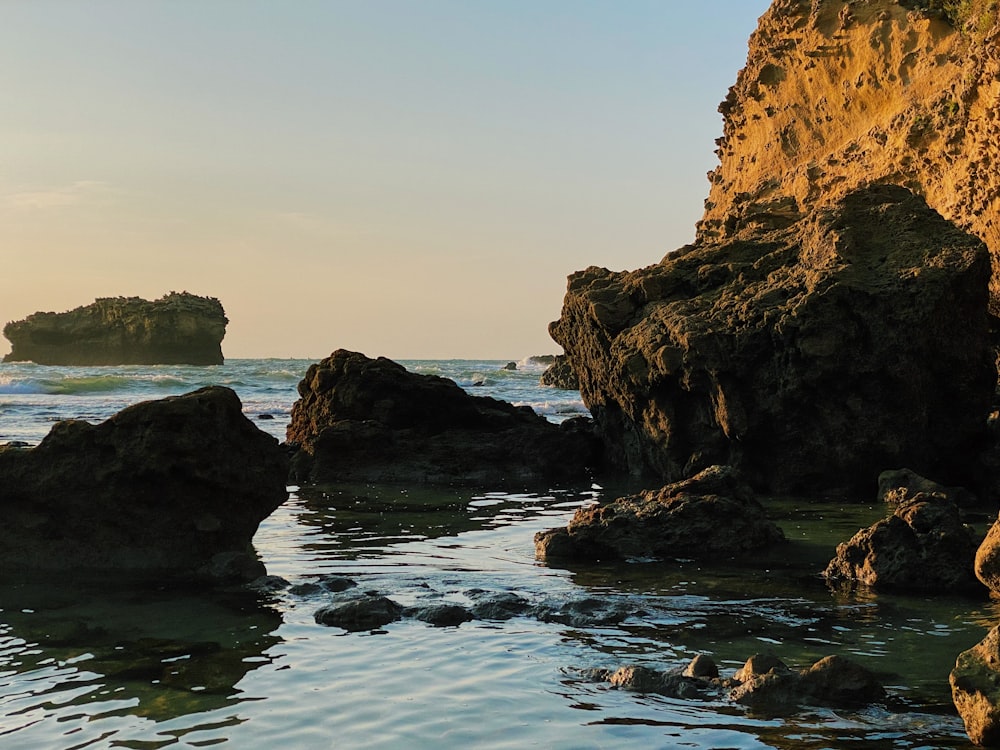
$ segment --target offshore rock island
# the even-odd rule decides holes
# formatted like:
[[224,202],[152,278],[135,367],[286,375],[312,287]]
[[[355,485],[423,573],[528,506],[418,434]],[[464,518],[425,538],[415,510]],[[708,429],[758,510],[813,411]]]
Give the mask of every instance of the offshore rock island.
[[43,365],[81,366],[86,365],[146,365],[163,364],[218,365],[224,362],[221,346],[228,321],[219,299],[172,292],[153,302],[137,297],[98,298],[94,303],[63,313],[37,312],[23,320],[7,323],[2,332],[13,348],[3,362],[31,361]]

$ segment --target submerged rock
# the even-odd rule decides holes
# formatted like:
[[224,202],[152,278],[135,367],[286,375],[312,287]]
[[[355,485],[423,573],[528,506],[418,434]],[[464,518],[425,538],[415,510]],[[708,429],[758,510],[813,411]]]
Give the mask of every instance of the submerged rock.
[[976,578],[974,567],[978,543],[971,530],[962,521],[958,506],[942,496],[919,493],[898,506],[892,516],[858,532],[849,542],[838,545],[835,557],[823,573],[826,578],[835,583],[845,582],[857,583],[876,590],[889,591],[983,593],[983,587]]
[[728,557],[783,541],[785,537],[778,527],[766,518],[764,510],[748,487],[736,479],[729,467],[711,467],[691,479],[666,486],[657,491],[650,491],[579,509],[566,527],[542,532],[535,535],[536,557],[547,560],[647,557],[702,559]]
[[35,449],[0,450],[0,504],[5,522],[0,526],[0,565],[5,570],[95,570],[137,574],[252,580],[264,573],[250,543],[260,523],[286,499],[287,455],[275,439],[261,431],[243,415],[239,397],[229,388],[209,387],[185,395],[137,404],[96,425],[78,421],[59,422]]
[[385,358],[371,359],[359,353],[339,350],[320,363],[311,365],[299,386],[300,399],[293,406],[287,441],[300,447],[292,467],[297,481],[425,482],[470,485],[519,485],[556,480],[584,480],[599,459],[599,445],[589,421],[578,419],[554,425],[529,409],[491,398],[471,396],[449,379],[413,373]]
[[75,365],[174,364],[211,365],[224,364],[221,344],[228,321],[219,299],[197,296],[185,292],[168,294],[153,302],[136,297],[99,298],[93,303],[64,313],[38,312],[23,320],[7,323],[2,332],[11,341],[11,352],[4,357],[4,362],[31,361],[45,365]]
[[617,273],[593,266],[570,277],[560,320],[549,326],[553,338],[562,345],[580,378],[581,395],[597,421],[611,463],[633,475],[674,482],[714,464],[731,465],[759,490],[818,494],[839,488],[869,492],[884,466],[906,466],[949,483],[971,475],[986,436],[986,421],[996,379],[988,306],[989,258],[983,242],[952,225],[903,187],[869,185],[783,228],[750,227],[741,235],[683,248],[641,271]]
[[959,655],[949,678],[953,701],[964,723],[969,738],[978,745],[989,747],[1000,747],[1000,626],[994,628],[977,645]]

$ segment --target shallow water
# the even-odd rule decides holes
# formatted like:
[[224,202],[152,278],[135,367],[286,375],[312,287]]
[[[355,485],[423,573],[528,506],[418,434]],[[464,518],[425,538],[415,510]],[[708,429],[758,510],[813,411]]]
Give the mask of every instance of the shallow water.
[[[315,624],[313,613],[337,594],[195,592],[109,581],[11,580],[0,574],[0,747],[24,748],[325,747],[666,748],[971,748],[950,701],[947,677],[958,653],[976,643],[1000,617],[997,605],[989,600],[835,594],[817,576],[839,542],[884,514],[883,507],[770,501],[769,510],[791,541],[771,554],[739,561],[606,564],[560,569],[533,560],[533,533],[564,524],[579,505],[622,493],[624,488],[575,487],[520,494],[384,486],[293,488],[288,502],[262,524],[254,542],[270,573],[302,585],[336,573],[407,606],[438,602],[470,603],[481,592],[512,592],[549,609],[591,598],[627,611],[621,622],[573,625],[526,616],[439,628],[409,618],[368,634]],[[893,702],[859,711],[810,709],[786,718],[758,717],[722,700],[685,701],[618,690],[590,679],[586,670],[640,664],[662,669],[684,666],[697,653],[710,653],[728,675],[753,653],[770,650],[796,668],[831,653],[852,657],[880,673]],[[287,395],[272,410],[286,414],[294,395]]]

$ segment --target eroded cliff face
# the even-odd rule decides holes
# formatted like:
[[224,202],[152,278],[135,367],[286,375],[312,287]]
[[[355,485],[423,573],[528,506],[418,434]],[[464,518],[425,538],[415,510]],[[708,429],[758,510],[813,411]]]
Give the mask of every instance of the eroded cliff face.
[[[986,0],[957,3],[881,0],[775,0],[750,39],[747,63],[720,109],[724,116],[724,136],[719,141],[720,164],[709,176],[711,187],[697,235],[701,241],[713,241],[752,226],[782,227],[868,183],[891,183],[911,189],[948,220],[980,237],[990,248],[994,271],[991,289],[994,310],[1000,308],[1000,52],[997,7]],[[931,7],[964,7],[947,17]]]
[[30,361],[46,365],[182,364],[203,365],[223,364],[221,345],[228,321],[218,299],[183,293],[169,293],[153,302],[136,297],[100,298],[91,304],[63,313],[37,312],[20,321],[7,323],[3,330],[4,336],[11,342],[12,351],[3,358],[5,362]]

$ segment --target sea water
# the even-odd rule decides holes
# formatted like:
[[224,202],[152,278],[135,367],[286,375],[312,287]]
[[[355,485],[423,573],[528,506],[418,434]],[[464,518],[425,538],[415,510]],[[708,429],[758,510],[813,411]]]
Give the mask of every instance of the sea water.
[[[440,628],[409,619],[370,633],[351,633],[317,624],[312,616],[333,594],[227,591],[198,592],[112,581],[28,580],[0,575],[0,747],[45,749],[198,747],[269,748],[783,748],[970,748],[950,701],[947,678],[957,654],[977,642],[1000,618],[997,606],[986,599],[849,594],[828,590],[818,575],[838,543],[886,513],[878,505],[769,500],[768,511],[789,536],[789,544],[770,554],[737,560],[648,562],[554,567],[534,561],[532,537],[539,530],[564,525],[577,507],[636,488],[585,485],[520,492],[381,485],[290,488],[289,500],[261,525],[254,543],[269,572],[297,585],[343,575],[406,606],[445,602],[467,604],[483,592],[512,592],[543,608],[592,599],[628,612],[619,622],[566,624],[527,616]],[[0,364],[0,440],[37,444],[58,419],[102,420],[129,404],[217,383],[233,387],[254,423],[281,440],[301,377],[312,360],[235,360],[218,367],[55,368],[23,364]],[[619,690],[591,678],[591,670],[637,664],[660,669],[681,668],[697,653],[709,653],[728,675],[756,652],[771,652],[798,668],[830,653],[850,657],[877,671],[893,698],[885,705],[850,711],[810,708],[786,717],[757,716],[722,699],[680,700]],[[448,376],[470,391],[532,406],[555,422],[585,411],[577,393],[538,386],[542,366],[526,361],[505,370],[506,361],[412,361],[409,369]]]

